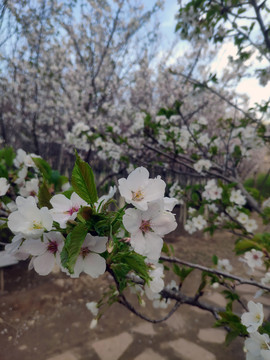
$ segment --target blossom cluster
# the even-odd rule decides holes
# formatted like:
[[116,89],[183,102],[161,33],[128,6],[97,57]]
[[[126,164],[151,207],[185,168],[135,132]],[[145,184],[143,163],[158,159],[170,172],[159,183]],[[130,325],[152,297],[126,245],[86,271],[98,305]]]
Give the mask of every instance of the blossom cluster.
[[145,287],[145,291],[148,298],[153,300],[160,296],[157,295],[164,288],[163,276],[163,267],[158,262],[163,245],[163,236],[176,229],[177,225],[175,217],[171,212],[178,201],[173,198],[168,198],[164,197],[166,183],[159,177],[152,179],[149,178],[149,172],[144,167],[139,167],[130,174],[127,179],[119,179],[119,188],[120,194],[124,197],[126,202],[133,205],[136,208],[128,208],[123,217],[123,225],[129,234],[130,240],[130,244],[134,251],[146,257],[145,261],[150,264],[151,268],[150,275],[152,279],[149,285]]
[[[169,303],[162,299],[158,293],[164,288],[164,280],[163,265],[158,262],[162,251],[164,236],[175,229],[177,225],[174,216],[171,212],[178,200],[164,197],[166,184],[159,176],[153,179],[149,178],[149,171],[143,167],[139,167],[130,173],[128,177],[119,179],[119,192],[124,198],[126,203],[124,213],[120,209],[121,218],[120,227],[112,234],[111,229],[97,232],[90,227],[84,232],[78,234],[83,237],[72,268],[65,266],[63,258],[68,250],[70,238],[77,228],[88,226],[84,219],[85,212],[101,218],[110,219],[110,214],[107,209],[116,191],[116,187],[111,187],[108,194],[97,198],[94,202],[85,200],[72,190],[48,196],[47,206],[39,207],[38,189],[34,196],[17,196],[14,208],[8,217],[7,224],[14,235],[12,242],[6,245],[6,251],[22,261],[30,258],[29,268],[34,270],[41,275],[48,275],[56,267],[72,278],[79,277],[83,272],[95,279],[106,272],[106,259],[109,254],[117,256],[118,244],[124,244],[120,249],[123,253],[123,246],[128,252],[133,251],[143,258],[148,273],[149,279],[141,289],[140,292],[145,294],[153,303],[155,307],[166,307]],[[6,178],[3,182],[3,190],[8,189]],[[77,187],[75,180],[73,178],[73,186]],[[24,166],[22,161],[19,166]]]
[[246,312],[242,315],[241,320],[242,324],[246,327],[249,334],[249,337],[245,340],[246,360],[270,360],[270,339],[268,334],[261,331],[259,333],[259,329],[262,325],[264,320],[263,306],[259,303],[255,303],[252,301],[248,301],[248,312]]

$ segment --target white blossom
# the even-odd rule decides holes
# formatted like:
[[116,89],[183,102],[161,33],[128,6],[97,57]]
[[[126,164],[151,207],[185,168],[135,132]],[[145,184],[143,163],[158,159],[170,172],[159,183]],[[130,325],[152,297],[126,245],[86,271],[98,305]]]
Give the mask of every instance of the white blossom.
[[106,268],[106,262],[104,258],[98,255],[106,251],[106,244],[108,240],[108,237],[92,236],[89,232],[86,236],[81,248],[80,253],[75,264],[74,269],[74,273],[69,275],[73,278],[78,278],[82,271],[94,278],[97,278],[105,272]]
[[204,219],[202,215],[200,215],[198,216],[193,218],[192,221],[196,229],[201,230],[207,225],[207,223],[205,219]]
[[52,227],[53,220],[47,207],[44,207],[40,209],[37,206],[34,197],[25,198],[18,196],[16,200],[16,203],[18,210],[10,214],[8,218],[8,226],[14,234],[20,234],[26,238],[39,238],[45,230],[50,231]]
[[126,202],[133,205],[139,209],[143,211],[147,210],[149,202],[161,199],[164,197],[165,187],[166,185],[164,181],[160,179],[160,177],[153,179],[149,179],[149,174],[148,170],[143,167],[139,167],[129,174],[128,178],[126,179],[123,178],[119,180],[119,188],[120,194],[124,197]]
[[241,319],[242,324],[246,326],[249,333],[253,333],[257,331],[260,326],[262,325],[264,317],[263,308],[262,304],[258,303],[254,303],[253,301],[249,301],[247,305],[249,311],[242,314]]
[[197,141],[199,141],[197,142],[203,146],[208,146],[209,142],[210,144],[210,139],[207,133],[200,135]]
[[258,228],[258,227],[257,223],[255,219],[248,219],[248,220],[244,225],[247,232],[251,233]]
[[185,225],[184,224],[184,229],[190,234],[192,234],[197,231],[197,230],[193,221],[189,219],[188,219]]
[[269,350],[269,346],[270,340],[268,335],[266,334],[261,334],[256,331],[256,332],[250,334],[249,339],[248,337],[245,341],[245,348],[247,352],[247,360],[253,360],[251,359],[260,360],[266,359],[268,358],[263,356],[264,352],[265,351],[270,352]]
[[199,173],[202,173],[204,169],[205,170],[208,171],[211,167],[212,166],[211,161],[204,159],[202,159],[200,160],[193,165],[194,169]]
[[232,265],[231,265],[229,260],[227,259],[218,259],[217,268],[219,270],[227,272],[231,272],[233,269]]
[[221,199],[222,195],[222,188],[217,186],[216,181],[213,179],[209,180],[208,180],[206,185],[205,186],[204,191],[202,194],[203,197],[207,200],[213,200]]
[[255,269],[253,268],[259,267],[263,265],[262,256],[263,258],[263,252],[253,249],[252,250],[245,253],[243,261],[253,270]]
[[25,197],[32,196],[34,197],[37,196],[39,189],[39,180],[35,178],[34,178],[30,180],[25,182],[25,185],[22,187],[21,187],[19,192],[21,196]]
[[242,205],[241,206],[245,205],[246,201],[245,197],[242,195],[241,190],[235,190],[233,189],[230,196],[230,202],[234,203],[238,205]]
[[61,266],[60,254],[63,248],[65,239],[61,233],[52,231],[53,232],[45,233],[43,235],[43,241],[40,239],[31,239],[25,240],[22,246],[22,250],[28,253],[33,256],[30,266],[32,265],[36,272],[40,275],[48,275],[53,269],[56,265]]
[[51,198],[50,202],[53,207],[50,211],[52,217],[54,221],[58,222],[61,228],[66,228],[66,223],[70,220],[74,220],[77,216],[78,211],[80,210],[81,206],[85,206],[88,204],[82,199],[74,192],[69,199],[65,196],[63,194],[59,194],[55,195]]
[[155,261],[159,259],[163,243],[162,236],[174,230],[177,225],[174,215],[169,212],[164,210],[163,206],[159,203],[156,202],[149,204],[148,210],[143,212],[137,209],[127,209],[123,218],[123,226],[130,232],[131,236],[130,244],[137,253],[144,255],[150,260]]

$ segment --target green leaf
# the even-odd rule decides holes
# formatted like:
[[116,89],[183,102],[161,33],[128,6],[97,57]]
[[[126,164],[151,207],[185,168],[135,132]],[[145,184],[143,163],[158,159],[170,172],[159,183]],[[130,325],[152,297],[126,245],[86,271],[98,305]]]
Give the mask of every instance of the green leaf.
[[36,157],[32,157],[32,159],[35,164],[39,170],[40,172],[48,182],[50,182],[51,174],[52,170],[50,166],[44,159]]
[[237,331],[232,331],[228,332],[226,336],[225,341],[226,346],[227,346],[235,339],[239,336],[239,332]]
[[61,261],[63,266],[69,270],[70,274],[74,274],[74,266],[75,264],[81,249],[81,247],[86,236],[88,231],[88,229],[85,224],[78,224],[72,231],[72,232],[68,234],[64,247],[61,253]]
[[168,246],[165,242],[163,243],[162,252],[163,252],[168,255],[170,254],[170,251]]
[[0,177],[5,177],[7,180],[9,177],[8,172],[6,168],[3,164],[0,163]]
[[71,182],[74,189],[77,194],[84,200],[89,204],[93,205],[98,199],[98,197],[93,172],[91,168],[87,163],[82,160],[76,152],[76,160],[74,168],[73,167]]
[[0,150],[0,158],[3,158],[7,166],[10,167],[13,165],[13,161],[16,155],[12,147],[6,147]]
[[235,250],[237,255],[239,255],[245,253],[246,251],[250,251],[251,249],[262,250],[262,247],[255,242],[254,241],[245,239],[246,240],[241,240],[236,243],[235,246]]
[[218,263],[218,257],[215,255],[212,256],[212,261],[214,265],[217,265]]
[[136,275],[137,275],[147,283],[149,282],[150,278],[148,271],[148,267],[145,262],[145,257],[134,252],[126,251],[120,251],[111,257],[112,264],[110,266],[114,273],[116,277],[119,284],[120,291],[123,291],[126,286],[127,281],[126,276],[130,271],[134,271]]
[[39,190],[38,195],[39,206],[42,207],[46,207],[49,209],[53,208],[52,207],[51,202],[50,204],[51,195],[48,188],[47,184],[45,182],[40,186]]
[[175,273],[175,274],[179,276],[182,282],[186,279],[186,278],[194,269],[186,267],[179,268],[179,266],[175,264],[173,264],[173,270]]

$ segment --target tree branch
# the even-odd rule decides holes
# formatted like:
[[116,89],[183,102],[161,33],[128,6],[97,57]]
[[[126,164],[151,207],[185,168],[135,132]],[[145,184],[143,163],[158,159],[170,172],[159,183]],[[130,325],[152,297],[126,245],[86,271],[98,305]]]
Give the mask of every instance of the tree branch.
[[205,271],[210,273],[237,281],[239,285],[246,284],[254,286],[260,288],[264,290],[270,291],[270,287],[264,285],[257,282],[256,281],[247,279],[234,275],[221,271],[196,264],[186,261],[173,257],[162,256],[161,255],[160,260],[173,263],[176,263],[187,266],[191,268],[197,269],[201,271]]

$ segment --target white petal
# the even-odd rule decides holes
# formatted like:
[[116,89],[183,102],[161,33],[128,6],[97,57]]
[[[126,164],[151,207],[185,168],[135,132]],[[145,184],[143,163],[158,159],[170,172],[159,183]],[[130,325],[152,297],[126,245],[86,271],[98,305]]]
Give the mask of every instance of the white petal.
[[131,238],[130,243],[136,253],[143,255],[145,254],[145,248],[146,246],[145,239],[141,231],[139,231],[139,232],[135,234],[131,234]]
[[30,206],[36,207],[36,202],[34,198],[34,197],[31,196],[27,198],[26,199],[20,196],[19,195],[16,199],[16,203],[18,208],[20,207],[24,208],[25,207],[32,207]]
[[118,182],[119,186],[119,191],[121,196],[124,197],[127,203],[130,203],[132,199],[132,195],[131,191],[128,187],[127,180],[123,178],[121,180],[120,178]]
[[160,199],[162,199],[164,196],[166,184],[163,180],[159,179],[150,179],[145,190],[145,200],[150,201],[154,201]]
[[263,360],[270,360],[270,350],[261,350],[261,353]]
[[50,213],[48,208],[46,207],[44,207],[40,209],[41,219],[43,227],[48,231],[50,231],[52,229],[53,219]]
[[79,255],[75,264],[74,269],[74,273],[69,275],[73,278],[78,278],[81,272],[84,271],[84,261],[82,257],[82,256]]
[[84,260],[84,272],[91,276],[91,277],[96,278],[104,273],[106,269],[106,263],[105,259],[100,256],[100,255],[92,253],[89,253]]
[[70,211],[68,210],[72,208],[72,202],[67,197],[62,194],[56,194],[58,195],[54,195],[51,199],[50,202],[54,209],[60,212]]
[[128,184],[128,188],[131,190],[136,190],[140,187],[145,187],[149,180],[149,173],[147,169],[143,167],[139,167],[130,173],[127,179]]
[[153,233],[150,232],[145,234],[145,254],[149,260],[157,261],[159,259],[163,245],[163,241],[162,238],[157,235],[156,235]]
[[87,204],[87,202],[82,199],[77,193],[73,192],[70,198],[71,202],[72,202],[72,206],[78,206],[76,207],[86,206]]
[[163,235],[167,234],[176,229],[177,225],[175,218],[173,214],[168,212],[165,212],[158,217],[152,220],[151,223],[151,227],[154,231],[156,233],[160,235],[161,236],[165,236]]
[[54,255],[48,252],[45,252],[43,255],[35,257],[33,260],[33,265],[36,272],[40,275],[48,275],[52,270],[55,264],[55,260]]
[[8,218],[8,226],[11,231],[16,234],[16,233],[21,232],[23,233],[30,224],[30,222],[25,219],[20,213],[19,211],[14,211],[16,212],[11,213]]
[[126,210],[124,215],[123,218],[123,224],[126,230],[132,234],[138,231],[141,224],[142,218],[142,213],[138,210],[130,208]]
[[91,234],[87,234],[83,246],[87,246],[89,249],[90,250],[96,253],[102,253],[106,251],[106,244],[108,240],[108,238],[106,237],[92,236]]
[[174,210],[173,209],[179,202],[176,198],[172,198],[166,197],[164,199],[164,210],[170,211]]
[[59,223],[61,228],[66,228],[66,224],[67,222],[70,218],[69,214],[61,213],[57,213],[52,211],[55,209],[51,209],[50,212],[53,219],[53,221],[57,222]]
[[20,249],[21,250],[24,252],[26,252],[34,256],[42,255],[42,254],[46,252],[47,248],[47,243],[42,242],[40,239],[29,239],[24,241]]

